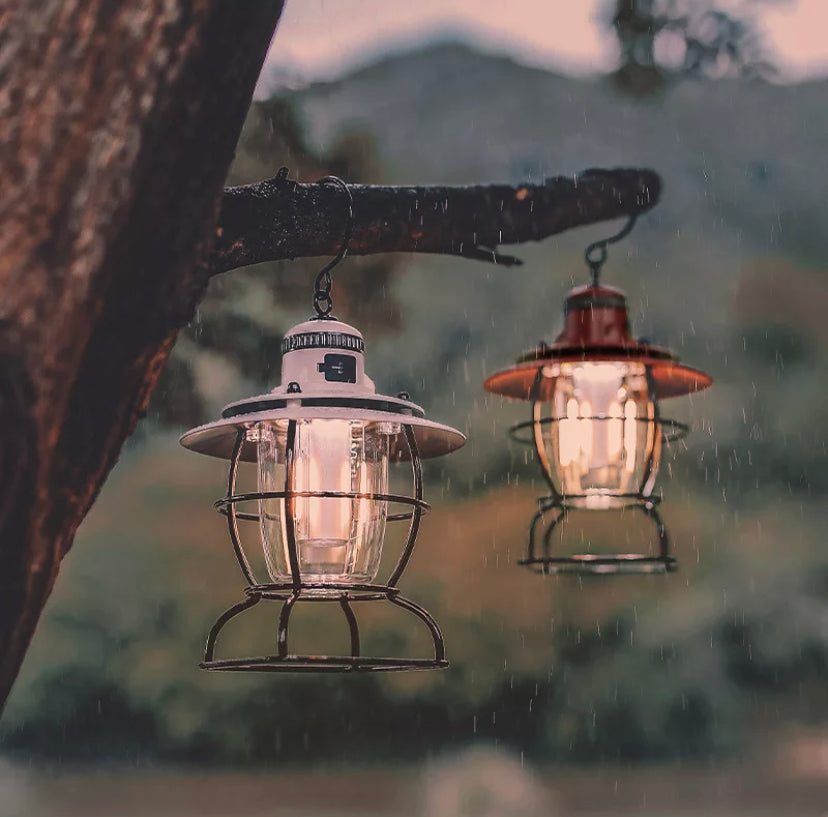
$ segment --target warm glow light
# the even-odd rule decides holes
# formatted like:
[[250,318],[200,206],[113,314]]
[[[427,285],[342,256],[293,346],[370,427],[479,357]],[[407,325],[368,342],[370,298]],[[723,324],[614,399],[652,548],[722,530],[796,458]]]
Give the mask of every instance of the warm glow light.
[[[294,466],[293,489],[298,492],[327,491],[343,493],[351,490],[351,424],[345,420],[322,420],[304,424],[297,427],[297,450],[305,455],[295,457]],[[336,548],[345,546],[350,537],[353,521],[351,503],[335,498],[299,497],[294,500],[293,513],[295,523],[297,544],[306,547]],[[283,538],[287,539],[284,527],[286,518],[282,515]],[[364,467],[363,462],[359,477],[363,477]]]
[[651,492],[660,454],[660,434],[643,364],[610,361],[566,363],[544,368],[544,376],[554,378],[555,383],[550,402],[535,403],[535,439],[544,469],[558,492],[573,499],[574,503],[590,508],[618,507],[632,494]]
[[[260,499],[261,529],[268,572],[273,581],[287,581],[291,579],[288,546],[288,524],[292,525],[302,580],[309,582],[369,582],[375,577],[381,555],[387,512],[387,501],[361,497],[297,496],[292,499]],[[297,493],[316,492],[347,494],[386,494],[388,489],[389,435],[400,431],[397,426],[336,419],[297,420],[292,465],[292,490]],[[284,426],[261,424],[258,437],[259,465],[259,490],[263,492],[283,492],[285,484],[285,460],[282,448],[286,443]]]

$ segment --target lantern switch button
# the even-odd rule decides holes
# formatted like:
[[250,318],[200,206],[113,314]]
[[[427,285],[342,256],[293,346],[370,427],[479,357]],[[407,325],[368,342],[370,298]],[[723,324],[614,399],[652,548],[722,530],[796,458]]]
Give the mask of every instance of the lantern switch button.
[[356,383],[356,360],[355,356],[331,353],[333,354],[326,354],[323,361],[317,364],[318,371],[325,374],[325,381],[333,382]]

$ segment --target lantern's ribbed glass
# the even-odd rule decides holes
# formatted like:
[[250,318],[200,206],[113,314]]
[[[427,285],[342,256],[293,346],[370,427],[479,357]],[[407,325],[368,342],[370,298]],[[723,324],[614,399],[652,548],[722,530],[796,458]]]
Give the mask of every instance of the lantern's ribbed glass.
[[[387,516],[387,501],[347,497],[298,497],[289,500],[301,580],[310,583],[365,583],[374,579],[379,568]],[[399,433],[398,426],[340,419],[307,419],[296,421],[292,483],[294,492],[325,492],[371,494],[388,494],[389,435]],[[261,533],[268,572],[273,582],[286,582],[292,579],[288,552],[286,499],[260,499]],[[258,484],[260,492],[279,492],[285,489],[285,452],[286,422],[258,424]]]
[[562,363],[544,367],[543,376],[555,379],[550,401],[534,403],[534,426],[537,451],[545,472],[558,493],[571,500],[572,505],[593,509],[618,508],[628,503],[631,495],[649,496],[653,489],[661,452],[661,431],[644,364],[635,362],[610,361]]

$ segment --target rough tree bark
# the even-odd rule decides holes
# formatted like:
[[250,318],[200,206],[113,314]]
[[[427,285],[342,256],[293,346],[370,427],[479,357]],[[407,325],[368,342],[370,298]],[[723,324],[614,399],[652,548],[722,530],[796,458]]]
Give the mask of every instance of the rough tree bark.
[[0,481],[0,701],[5,700],[65,554],[77,529],[143,410],[178,329],[190,317],[208,278],[207,260],[223,184],[263,60],[282,7],[282,0],[240,4],[223,0],[6,0],[0,19],[2,42],[0,49],[0,225]]
[[[65,554],[80,524],[143,410],[178,331],[190,318],[211,274],[255,261],[332,253],[341,235],[343,211],[335,190],[278,179],[222,193],[222,185],[272,32],[281,12],[282,0],[240,4],[222,0],[6,0],[0,44],[0,265],[0,703],[5,701]],[[658,198],[658,177],[646,171],[589,172],[577,181],[556,179],[538,188],[354,188],[358,216],[353,252],[428,251],[491,259],[495,244],[537,239],[574,226],[648,209]]]

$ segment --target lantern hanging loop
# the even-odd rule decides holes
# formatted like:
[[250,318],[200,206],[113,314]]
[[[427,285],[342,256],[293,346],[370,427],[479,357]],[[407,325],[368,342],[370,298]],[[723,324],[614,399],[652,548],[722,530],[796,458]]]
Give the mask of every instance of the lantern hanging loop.
[[608,245],[614,243],[618,242],[627,236],[632,230],[638,218],[638,214],[631,214],[627,223],[619,232],[607,238],[596,241],[591,244],[586,248],[584,256],[586,262],[590,269],[592,277],[592,286],[595,287],[599,286],[601,269],[608,256]]
[[353,226],[353,197],[347,184],[337,176],[326,176],[318,180],[319,185],[335,184],[346,194],[348,203],[347,220],[341,245],[333,259],[325,265],[316,276],[313,303],[317,319],[326,319],[330,317],[333,307],[331,296],[331,289],[332,285],[331,270],[341,262],[348,252]]

